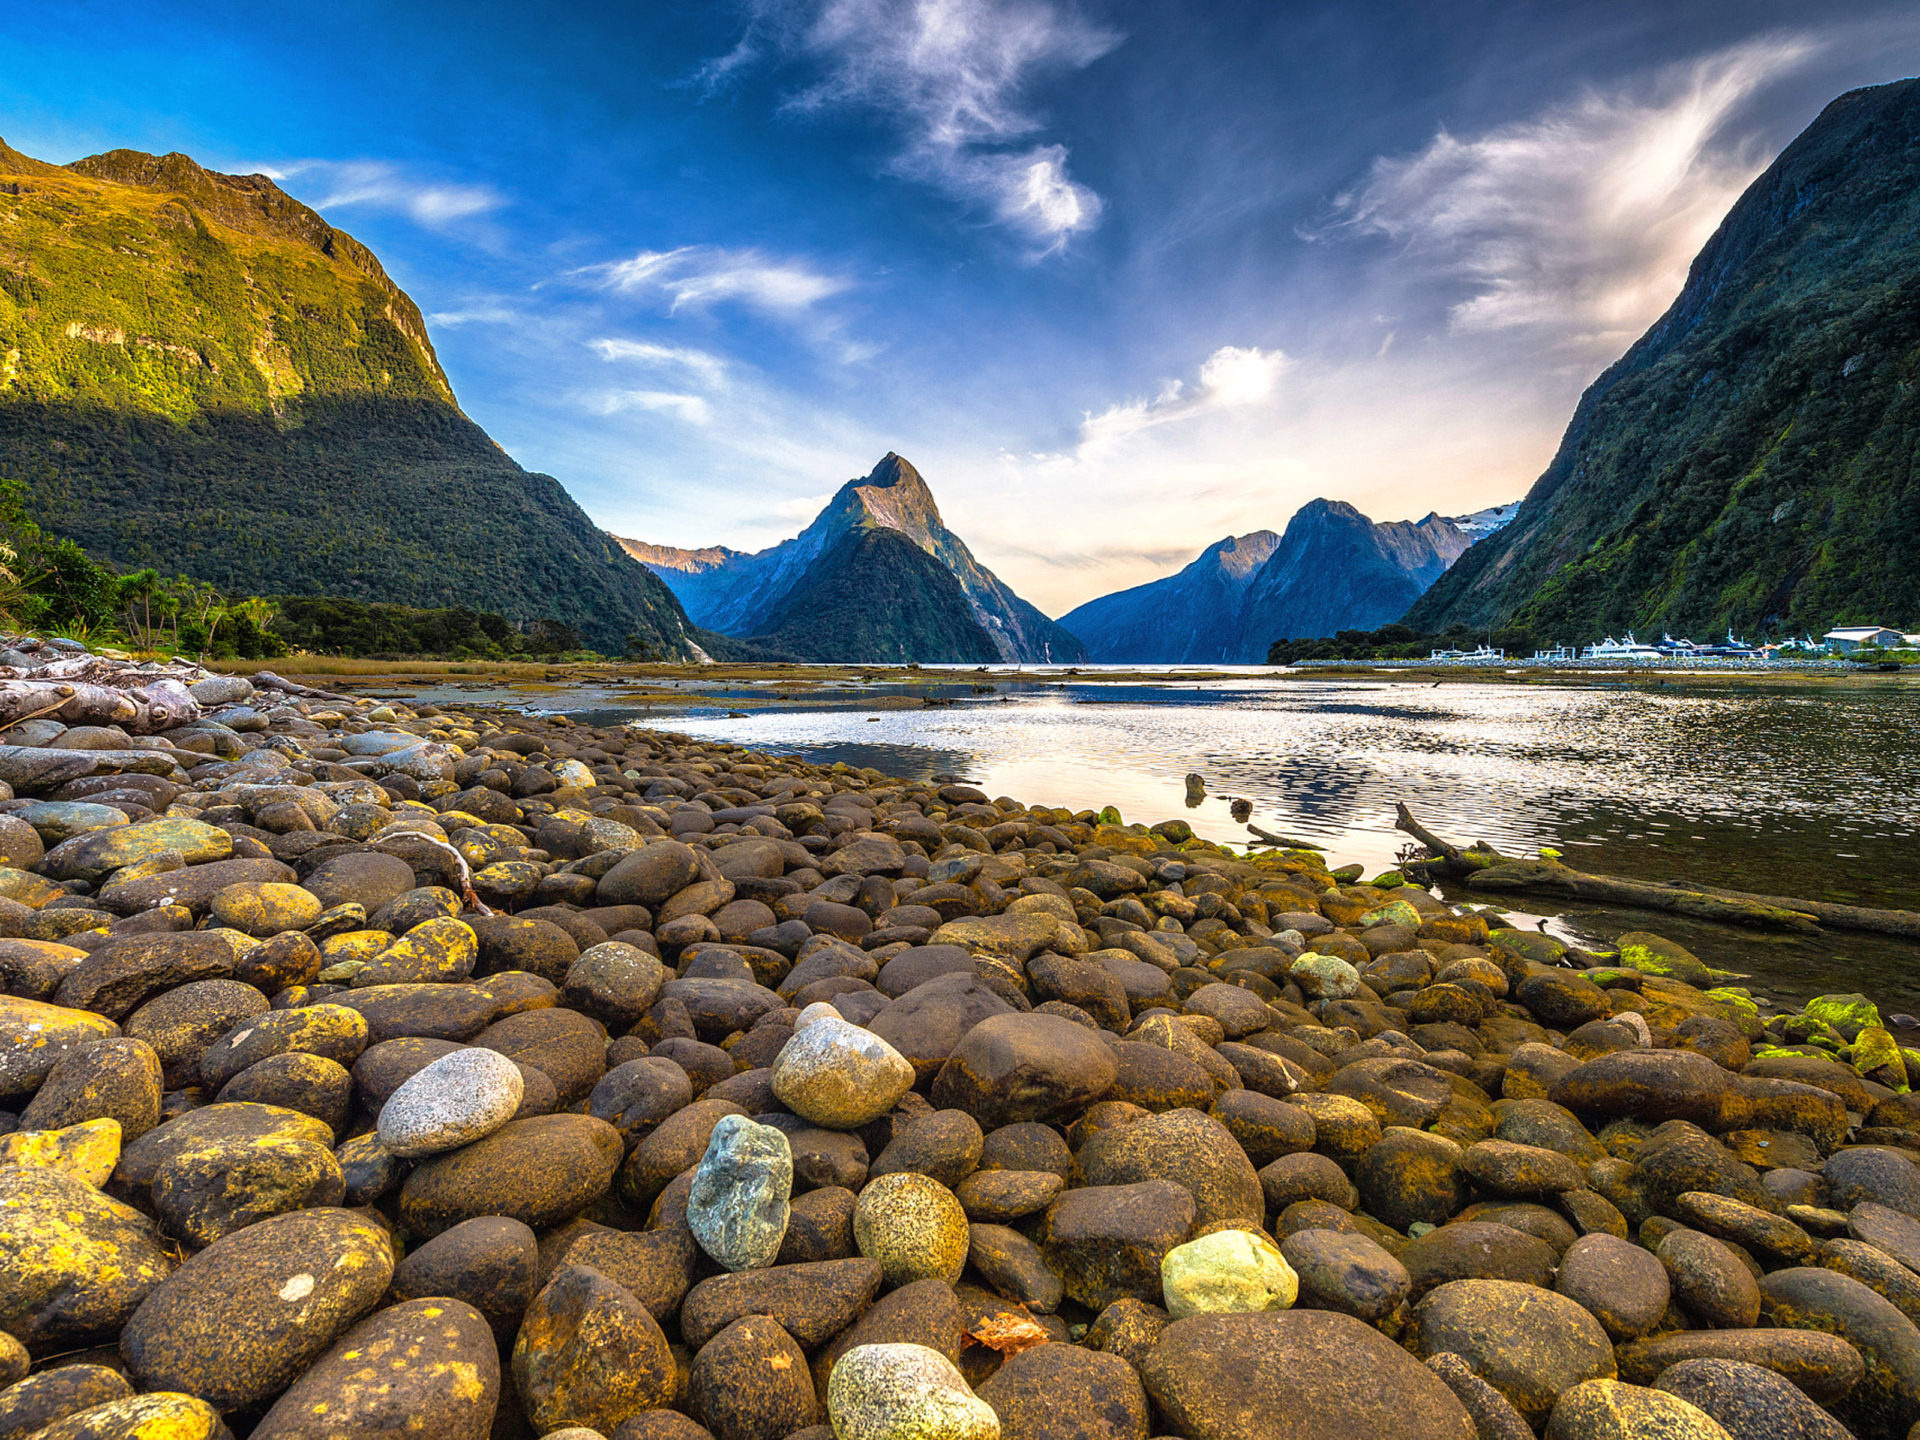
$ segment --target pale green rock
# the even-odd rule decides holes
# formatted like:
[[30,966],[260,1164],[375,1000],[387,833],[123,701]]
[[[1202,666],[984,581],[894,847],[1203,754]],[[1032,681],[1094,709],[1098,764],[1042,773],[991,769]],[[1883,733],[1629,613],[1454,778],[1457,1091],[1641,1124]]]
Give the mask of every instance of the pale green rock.
[[1098,816],[1098,823],[1103,825],[1122,826],[1124,822],[1118,809],[1110,805],[1102,808]]
[[1364,928],[1387,924],[1406,925],[1417,929],[1422,923],[1419,911],[1410,903],[1402,899],[1395,899],[1362,914],[1359,924]]
[[78,835],[127,826],[130,822],[125,812],[110,806],[82,802],[36,801],[11,812],[14,817],[32,826],[44,843],[51,846]]
[[836,1440],[1000,1440],[1000,1422],[993,1408],[972,1393],[959,1369],[940,1352],[921,1345],[901,1343],[855,1346],[836,1361],[828,1383],[828,1415]]
[[1348,962],[1335,956],[1309,952],[1294,961],[1288,972],[1312,997],[1326,999],[1347,999],[1358,993],[1361,982],[1358,970]]
[[1266,1234],[1243,1230],[1219,1230],[1173,1248],[1164,1256],[1161,1268],[1164,1306],[1175,1320],[1198,1313],[1282,1310],[1290,1308],[1298,1297],[1298,1277]]
[[739,1115],[728,1115],[716,1125],[706,1151],[693,1176],[686,1207],[686,1220],[700,1248],[731,1272],[770,1267],[776,1259],[789,1222],[793,1170],[790,1144],[783,1131]]
[[1830,1027],[1848,1041],[1853,1041],[1865,1028],[1881,1026],[1882,1020],[1876,1006],[1863,995],[1855,993],[1820,996],[1807,1002],[1803,1014]]

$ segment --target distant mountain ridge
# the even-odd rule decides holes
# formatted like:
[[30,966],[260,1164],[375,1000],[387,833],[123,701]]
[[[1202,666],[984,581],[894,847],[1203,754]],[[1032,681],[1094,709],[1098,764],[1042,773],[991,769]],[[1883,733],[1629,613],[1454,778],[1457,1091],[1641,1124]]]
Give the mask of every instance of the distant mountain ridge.
[[1692,265],[1686,284],[1668,311],[1582,395],[1557,452],[1507,529],[1478,545],[1404,617],[1418,629],[1516,627],[1515,643],[1585,642],[1609,633],[1819,632],[1838,623],[1920,623],[1920,455],[1920,140],[1920,79],[1849,92],[1832,102],[1742,195]]
[[1346,502],[1315,499],[1296,512],[1281,535],[1265,530],[1218,541],[1177,574],[1088,602],[1062,617],[1060,623],[1085,641],[1091,658],[1102,663],[1259,663],[1275,639],[1330,635],[1341,629],[1370,629],[1397,617],[1482,534],[1497,530],[1513,506],[1495,507],[1454,521],[1432,513],[1418,522],[1373,522]]
[[[910,463],[891,452],[864,478],[847,482],[798,537],[750,554],[725,549],[683,550],[620,538],[627,553],[642,561],[672,589],[695,624],[727,636],[771,644],[777,631],[781,648],[804,659],[826,658],[826,651],[844,652],[849,639],[845,624],[811,624],[806,598],[825,587],[834,595],[843,594],[842,569],[885,555],[893,603],[905,617],[891,633],[862,619],[858,630],[876,644],[885,635],[884,653],[858,658],[940,660],[996,659],[1029,663],[1084,661],[1086,650],[1074,636],[1022,599],[976,559],[964,542],[944,525],[929,487]],[[903,536],[956,582],[979,638],[954,625],[946,588],[932,583],[930,573],[886,547],[848,548],[847,538],[878,530]],[[900,643],[932,644],[937,636],[941,653],[898,655]],[[984,637],[988,653],[980,657],[979,637]]]
[[433,608],[466,605],[521,621],[561,619],[602,650],[620,654],[630,638],[661,658],[692,658],[696,646],[672,592],[595,527],[556,479],[523,471],[459,408],[418,309],[366,247],[260,176],[223,176],[185,157],[120,150],[55,167],[0,144],[0,474],[26,482],[38,521],[124,568],[156,567],[250,594],[331,595]]

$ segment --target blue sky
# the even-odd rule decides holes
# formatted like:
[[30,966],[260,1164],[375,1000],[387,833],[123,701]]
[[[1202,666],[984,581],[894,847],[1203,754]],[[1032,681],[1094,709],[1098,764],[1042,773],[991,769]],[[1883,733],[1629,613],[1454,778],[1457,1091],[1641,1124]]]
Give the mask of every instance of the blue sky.
[[1771,3],[1320,4],[1063,0],[817,0],[533,6],[490,3],[78,3],[0,18],[0,135],[26,153],[61,162],[113,147],[184,151],[216,170],[263,170],[373,248],[422,307],[464,407],[523,465],[556,475],[607,529],[660,543],[760,546],[796,532],[835,488],[896,448],[926,473],[947,518],[989,564],[1049,613],[1170,571],[1220,535],[1281,526],[1302,501],[1325,494],[1384,519],[1463,511],[1519,496],[1547,461],[1579,391],[1672,300],[1691,256],[1747,182],[1838,92],[1920,72],[1920,19],[1910,5]]

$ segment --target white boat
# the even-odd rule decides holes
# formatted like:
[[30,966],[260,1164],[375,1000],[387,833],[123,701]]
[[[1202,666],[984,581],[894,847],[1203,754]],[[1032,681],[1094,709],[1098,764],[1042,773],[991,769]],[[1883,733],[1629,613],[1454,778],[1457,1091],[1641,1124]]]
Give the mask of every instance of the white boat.
[[1609,636],[1602,642],[1588,646],[1581,657],[1585,660],[1659,660],[1668,658],[1668,653],[1657,647],[1638,642],[1630,630],[1623,642]]

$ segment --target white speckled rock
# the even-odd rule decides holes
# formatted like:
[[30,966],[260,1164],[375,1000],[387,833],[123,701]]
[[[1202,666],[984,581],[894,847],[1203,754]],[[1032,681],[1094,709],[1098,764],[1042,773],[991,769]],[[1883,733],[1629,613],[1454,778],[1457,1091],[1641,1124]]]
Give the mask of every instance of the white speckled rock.
[[828,1385],[828,1415],[837,1440],[999,1440],[1000,1424],[994,1409],[972,1393],[959,1369],[941,1353],[925,1346],[899,1343],[863,1345],[850,1349],[835,1363]]
[[1162,1260],[1163,1301],[1175,1320],[1198,1313],[1282,1310],[1290,1308],[1298,1297],[1299,1278],[1265,1234],[1223,1229],[1172,1248]]
[[430,1063],[398,1087],[381,1110],[378,1123],[378,1139],[388,1151],[404,1158],[417,1158],[454,1149],[492,1133],[510,1120],[523,1102],[524,1078],[515,1063],[495,1051],[474,1047],[452,1052]]
[[693,1176],[685,1215],[699,1247],[728,1270],[738,1272],[773,1265],[789,1223],[793,1169],[790,1145],[783,1131],[737,1115],[723,1117],[714,1128],[709,1145]]
[[792,1112],[824,1128],[844,1130],[856,1128],[888,1112],[915,1081],[913,1065],[878,1035],[840,1019],[826,1018],[812,1022],[785,1043],[772,1062],[771,1088],[776,1097]]

